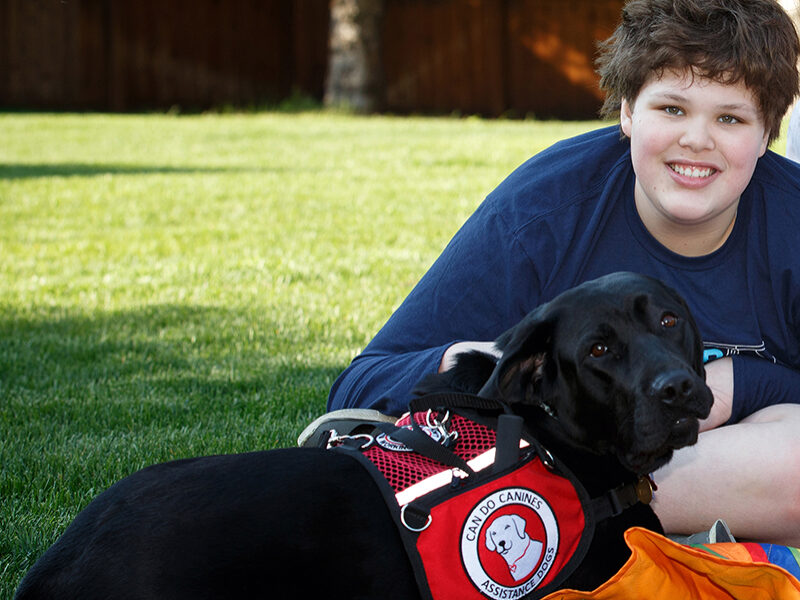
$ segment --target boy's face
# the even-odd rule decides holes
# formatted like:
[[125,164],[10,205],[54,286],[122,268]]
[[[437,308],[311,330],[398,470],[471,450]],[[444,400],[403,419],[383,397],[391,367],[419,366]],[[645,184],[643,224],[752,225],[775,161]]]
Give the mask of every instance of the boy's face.
[[711,252],[723,243],[732,229],[740,196],[750,180],[758,158],[766,152],[768,137],[755,97],[743,83],[723,84],[684,72],[665,71],[661,78],[651,77],[640,90],[634,105],[624,99],[621,106],[621,128],[630,139],[633,167],[636,175],[635,198],[637,209],[646,227],[663,244],[674,251],[686,255],[699,255]]

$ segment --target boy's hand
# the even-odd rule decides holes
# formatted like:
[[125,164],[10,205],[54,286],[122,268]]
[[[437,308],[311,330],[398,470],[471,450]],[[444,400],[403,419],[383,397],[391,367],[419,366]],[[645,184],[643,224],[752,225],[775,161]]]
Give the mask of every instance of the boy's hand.
[[455,363],[456,355],[474,350],[495,356],[499,359],[502,355],[493,342],[464,341],[456,343],[450,346],[445,352],[440,363],[439,370],[440,373],[453,367]]

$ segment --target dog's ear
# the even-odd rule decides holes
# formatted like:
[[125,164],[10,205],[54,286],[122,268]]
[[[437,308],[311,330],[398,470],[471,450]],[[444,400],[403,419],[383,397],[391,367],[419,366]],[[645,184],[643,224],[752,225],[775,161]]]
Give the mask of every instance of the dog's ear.
[[504,401],[509,404],[522,403],[536,403],[532,397],[535,393],[537,381],[541,378],[544,365],[549,354],[554,326],[554,317],[548,313],[546,304],[531,313],[520,322],[497,339],[496,345],[503,353],[501,358],[489,379],[477,395]]
[[686,310],[687,319],[690,330],[690,334],[693,338],[694,342],[694,347],[693,366],[697,374],[704,379],[705,378],[704,355],[704,346],[700,332],[691,311],[685,301],[681,297],[681,299]]
[[692,361],[692,365],[696,373],[701,377],[705,377],[704,358],[704,347],[701,334],[692,313],[687,303],[681,294],[671,287],[659,281],[657,281],[667,295],[671,296],[682,308],[690,331],[688,332],[691,336],[694,343]]
[[491,552],[496,552],[496,545],[491,535],[491,530],[490,528],[486,530],[485,536],[485,540],[487,549]]

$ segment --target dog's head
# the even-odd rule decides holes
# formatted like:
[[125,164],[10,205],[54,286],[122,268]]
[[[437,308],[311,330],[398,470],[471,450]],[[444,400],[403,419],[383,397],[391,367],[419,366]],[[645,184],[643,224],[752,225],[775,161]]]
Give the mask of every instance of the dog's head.
[[521,516],[514,514],[502,515],[496,519],[486,530],[486,547],[491,551],[504,555],[510,552],[515,545],[518,546],[528,537],[525,530],[526,524],[525,520]]
[[699,332],[686,304],[675,291],[655,279],[631,273],[616,273],[585,283],[562,294],[538,308],[496,341],[504,354],[480,394],[513,404],[536,405],[552,416],[567,441],[598,454],[615,454],[625,468],[640,474],[648,473],[669,461],[675,449],[697,442],[698,419],[708,416],[713,398],[704,380],[703,350]]

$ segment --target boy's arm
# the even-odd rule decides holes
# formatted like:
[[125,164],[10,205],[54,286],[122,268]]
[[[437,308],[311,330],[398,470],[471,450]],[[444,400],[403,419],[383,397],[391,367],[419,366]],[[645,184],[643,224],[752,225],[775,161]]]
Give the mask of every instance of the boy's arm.
[[475,212],[451,241],[438,259],[367,347],[335,381],[328,399],[328,410],[352,407],[370,407],[392,415],[405,412],[414,385],[427,374],[437,372],[447,349],[457,342],[468,340],[492,340],[521,318],[537,300],[530,262],[492,205],[485,203]]
[[677,450],[672,460],[653,475],[658,486],[652,505],[667,533],[686,535],[705,530],[718,518],[724,519],[737,539],[800,546],[800,435],[800,404],[778,404],[764,408],[735,424],[717,428],[701,434],[696,445]]
[[755,357],[738,355],[731,358],[733,369],[733,393],[731,405],[731,413],[727,423],[736,423],[762,409],[775,404],[800,404],[800,372],[786,366]]
[[392,353],[388,351],[382,352],[365,352],[358,356],[344,372],[338,377],[331,390],[328,401],[328,410],[357,407],[375,409],[385,414],[400,415],[406,411],[413,387],[424,375],[437,371],[441,358],[448,345],[423,350]]
[[667,532],[686,535],[707,529],[714,520],[723,517],[737,538],[800,546],[800,436],[800,374],[789,368],[755,357],[734,356],[717,360],[706,365],[706,380],[713,392],[715,400],[711,415],[702,424],[698,444],[677,451],[672,461],[654,474],[658,487],[652,505]]
[[701,431],[706,431],[722,425],[736,423],[765,407],[777,404],[800,404],[800,373],[792,369],[766,360],[753,357],[736,356],[715,360],[706,365],[706,382],[714,394],[714,405],[708,418],[701,422]]

